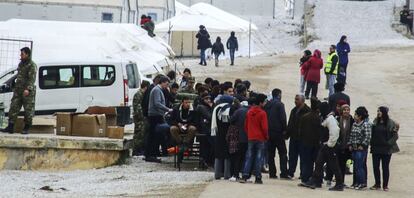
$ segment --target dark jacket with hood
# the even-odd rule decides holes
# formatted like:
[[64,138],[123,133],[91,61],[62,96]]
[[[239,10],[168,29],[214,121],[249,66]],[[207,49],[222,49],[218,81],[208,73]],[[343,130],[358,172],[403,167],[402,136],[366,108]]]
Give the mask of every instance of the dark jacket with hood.
[[288,124],[287,129],[287,138],[290,138],[296,140],[300,140],[299,127],[299,122],[302,117],[302,116],[311,111],[311,109],[305,104],[304,103],[304,107],[300,109],[297,107],[295,107],[291,110]]
[[233,36],[230,36],[226,43],[227,49],[236,49],[237,51],[238,47],[238,42],[237,37]]
[[287,128],[287,121],[285,109],[284,104],[278,99],[274,98],[266,104],[265,109],[265,110],[267,114],[269,129],[269,133],[270,139],[281,138],[282,138]]
[[212,47],[211,53],[216,55],[220,55],[221,53],[225,54],[224,47],[222,43],[220,42],[215,42]]
[[182,108],[182,105],[180,105],[174,108],[170,118],[172,126],[173,125],[177,125],[178,123],[194,125],[195,126],[197,120],[196,119],[196,111],[194,110],[192,105],[190,105],[190,108],[186,110]]
[[372,129],[371,144],[370,142],[371,148],[371,153],[376,154],[392,154],[400,151],[398,146],[397,144],[398,136],[398,132],[394,131],[394,129],[396,125],[394,121],[390,119],[388,120],[387,124],[379,123],[378,119],[374,119]]
[[344,36],[342,36],[339,43],[337,45],[337,50],[336,48],[339,58],[339,64],[342,65],[347,65],[348,63],[348,53],[352,52],[351,51],[350,45],[347,42],[343,41],[347,38]]
[[196,109],[198,120],[197,128],[199,129],[199,132],[208,135],[210,135],[211,131],[211,123],[213,108],[206,104],[202,101],[199,105],[197,105]]
[[197,49],[202,49],[204,50],[212,47],[211,41],[210,40],[210,36],[206,29],[201,29],[196,35],[197,40],[198,38],[198,44]]
[[319,83],[320,83],[320,71],[323,67],[323,61],[321,57],[321,53],[319,50],[315,50],[313,56],[305,63],[302,66],[305,72],[305,80],[308,81]]

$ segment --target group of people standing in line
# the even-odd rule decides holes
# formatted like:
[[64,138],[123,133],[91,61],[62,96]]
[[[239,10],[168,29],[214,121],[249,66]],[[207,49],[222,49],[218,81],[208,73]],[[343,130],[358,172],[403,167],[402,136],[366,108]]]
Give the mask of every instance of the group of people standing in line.
[[350,46],[347,41],[347,37],[343,35],[337,45],[331,45],[329,49],[329,53],[326,59],[325,67],[322,57],[322,54],[320,50],[316,49],[313,53],[309,50],[304,51],[303,57],[300,60],[300,88],[299,92],[304,95],[308,99],[311,97],[317,97],[318,90],[318,86],[320,82],[320,70],[324,68],[324,72],[326,76],[326,87],[329,91],[329,96],[334,94],[334,86],[335,82],[339,82],[346,85],[347,69],[349,61],[348,55],[351,51]]
[[[215,61],[215,66],[218,67],[219,65],[219,58],[221,54],[225,55],[225,51],[224,46],[221,40],[221,37],[217,37],[215,42],[213,45],[210,38],[210,35],[204,25],[200,25],[198,33],[196,35],[197,40],[198,38],[198,42],[197,49],[200,50],[200,61],[199,65],[206,66],[207,66],[206,57],[206,50],[210,48],[211,48],[211,55],[214,55]],[[235,32],[231,31],[230,36],[227,41],[226,44],[227,49],[229,50],[231,63],[229,64],[232,66],[234,65],[235,53],[238,49],[238,41],[236,35],[235,37]]]

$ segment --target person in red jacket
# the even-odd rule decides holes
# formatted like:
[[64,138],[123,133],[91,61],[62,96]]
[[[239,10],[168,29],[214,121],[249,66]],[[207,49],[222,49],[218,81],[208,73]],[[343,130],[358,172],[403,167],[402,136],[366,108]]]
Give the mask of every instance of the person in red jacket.
[[321,53],[319,50],[315,50],[312,57],[302,66],[305,71],[305,79],[307,83],[305,95],[306,99],[309,99],[309,95],[312,90],[312,97],[317,97],[318,87],[319,82],[320,84],[320,71],[323,67],[323,61],[321,57]]
[[258,94],[253,100],[254,106],[251,107],[246,116],[245,125],[245,131],[247,132],[248,140],[248,149],[246,154],[246,158],[244,167],[243,176],[241,183],[245,183],[250,175],[250,172],[254,161],[255,179],[255,184],[263,184],[262,180],[261,169],[263,165],[263,155],[265,147],[265,142],[269,139],[268,132],[268,126],[267,115],[263,108],[266,103],[267,96],[263,94]]

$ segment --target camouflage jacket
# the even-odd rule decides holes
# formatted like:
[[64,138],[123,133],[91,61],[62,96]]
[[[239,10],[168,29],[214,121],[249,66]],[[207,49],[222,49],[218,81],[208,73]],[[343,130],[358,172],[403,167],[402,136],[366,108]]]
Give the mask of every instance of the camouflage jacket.
[[193,94],[197,94],[196,90],[194,88],[186,86],[187,87],[185,87],[181,90],[178,92],[182,93]]
[[26,60],[28,61],[21,61],[18,66],[18,70],[17,68],[18,73],[16,78],[16,82],[14,87],[14,91],[21,92],[25,91],[23,90],[35,91],[36,88],[35,85],[36,76],[37,68],[36,64],[31,60]]
[[140,90],[139,89],[135,95],[134,94],[133,103],[133,115],[135,116],[139,116],[137,117],[142,118],[144,117],[143,114],[143,110],[141,104],[143,100],[144,96],[144,93]]

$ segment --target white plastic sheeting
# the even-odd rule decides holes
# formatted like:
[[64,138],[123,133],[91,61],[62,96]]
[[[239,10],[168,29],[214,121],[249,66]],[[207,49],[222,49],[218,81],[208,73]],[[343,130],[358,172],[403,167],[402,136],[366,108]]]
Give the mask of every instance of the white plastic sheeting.
[[208,4],[202,3],[198,3],[189,8],[185,6],[178,4],[180,10],[175,17],[156,25],[156,33],[168,42],[178,56],[197,56],[199,52],[197,49],[197,40],[195,37],[199,29],[199,25],[204,25],[211,36],[212,44],[216,39],[216,37],[220,36],[222,40],[223,44],[225,44],[232,31],[236,32],[236,37],[238,37],[239,45],[239,50],[236,54],[236,56],[249,56],[249,46],[250,48],[250,54],[253,55],[261,53],[254,49],[253,41],[249,44],[249,29],[256,31],[257,27],[249,22],[234,15],[228,13]]
[[[86,23],[78,22],[45,21],[13,19],[5,22],[0,22],[0,37],[23,38],[34,41],[33,59],[45,61],[52,57],[55,61],[60,58],[63,60],[70,60],[71,57],[82,58],[86,60],[100,60],[111,59],[136,62],[141,72],[145,74],[151,74],[161,70],[161,63],[165,64],[168,57],[171,51],[168,45],[160,39],[154,39],[148,36],[146,31],[133,24]],[[0,68],[4,70],[9,68]]]

